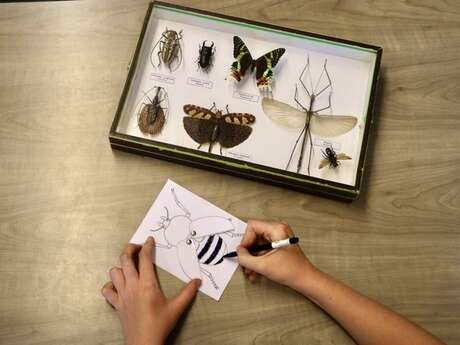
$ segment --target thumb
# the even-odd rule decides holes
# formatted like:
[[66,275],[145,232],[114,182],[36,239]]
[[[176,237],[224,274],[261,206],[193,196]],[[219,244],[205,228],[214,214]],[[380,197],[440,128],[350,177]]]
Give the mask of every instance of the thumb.
[[173,298],[171,302],[173,310],[176,312],[178,317],[184,312],[187,307],[192,301],[201,285],[201,279],[194,279],[189,282],[175,298]]
[[237,251],[238,256],[238,260],[241,266],[242,266],[258,273],[261,273],[262,269],[263,262],[261,261],[261,257],[258,257],[251,255],[247,249],[241,246],[239,246],[236,251]]

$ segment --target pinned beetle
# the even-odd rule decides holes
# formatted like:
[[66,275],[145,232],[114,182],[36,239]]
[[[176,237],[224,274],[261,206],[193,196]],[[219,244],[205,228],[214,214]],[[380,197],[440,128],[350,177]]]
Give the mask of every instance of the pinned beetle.
[[199,55],[197,61],[198,67],[202,69],[203,71],[208,72],[209,68],[212,67],[213,63],[214,56],[215,50],[214,42],[212,41],[211,40],[211,45],[207,46],[206,43],[206,39],[199,47]]

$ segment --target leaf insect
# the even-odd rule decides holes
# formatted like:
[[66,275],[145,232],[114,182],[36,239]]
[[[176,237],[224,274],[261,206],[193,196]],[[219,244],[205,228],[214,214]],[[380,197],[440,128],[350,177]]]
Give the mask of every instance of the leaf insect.
[[[180,44],[181,39],[182,41],[182,29],[178,32],[174,30],[170,30],[166,27],[161,36],[150,52],[150,60],[153,67],[160,67],[162,62],[169,68],[170,72],[176,71],[180,65],[182,61],[182,50]],[[159,46],[157,54],[158,60],[157,65],[154,61],[154,52],[157,46]],[[175,68],[171,68],[177,59],[178,61]]]
[[[314,88],[311,76],[309,58],[307,58],[307,62],[298,79],[302,88],[309,100],[308,106],[304,106],[299,100],[297,83],[296,85],[294,99],[300,110],[293,107],[285,103],[264,97],[262,101],[262,106],[265,113],[271,120],[285,127],[289,128],[302,129],[292,149],[286,168],[288,170],[299,141],[301,141],[300,152],[296,169],[298,174],[302,167],[306,146],[310,143],[307,170],[309,176],[310,174],[310,164],[313,150],[312,133],[321,137],[334,137],[346,133],[355,127],[357,120],[356,116],[340,115],[319,115],[320,112],[331,108],[331,104],[332,82],[327,69],[327,60],[324,61],[323,68]],[[325,92],[329,92],[327,99],[327,104],[323,107],[316,107],[316,100]],[[307,87],[303,81],[305,73],[309,75],[310,85]]]
[[166,216],[160,216],[159,228],[149,230],[160,234],[156,238],[155,245],[160,248],[170,249],[175,248],[178,260],[184,274],[191,279],[196,278],[202,274],[208,278],[214,288],[218,290],[219,288],[212,273],[208,267],[218,265],[223,262],[223,256],[228,253],[226,239],[241,236],[241,234],[237,233],[231,219],[218,216],[209,216],[197,218],[193,218],[190,212],[178,198],[174,189],[172,187],[171,192],[176,205],[180,208],[183,213],[170,216],[169,209],[165,206]]
[[206,46],[206,39],[199,47],[199,55],[197,61],[198,67],[202,69],[203,71],[208,72],[208,70],[212,67],[214,58],[214,54],[216,49],[212,40],[210,46]]
[[223,115],[221,110],[217,109],[214,102],[213,106],[209,109],[190,104],[184,105],[183,110],[188,116],[183,117],[183,125],[187,133],[193,140],[199,144],[198,149],[205,143],[209,143],[208,153],[211,153],[214,143],[218,142],[220,145],[220,153],[222,156],[222,148],[230,148],[238,145],[245,141],[250,135],[252,131],[251,125],[255,122],[255,116],[247,113],[229,113],[227,104],[227,114]]
[[321,169],[328,165],[329,165],[330,168],[338,168],[340,164],[339,160],[351,160],[351,157],[347,156],[346,154],[342,153],[337,154],[332,147],[327,147],[324,152],[323,150],[322,152],[323,158],[320,163],[318,168]]
[[140,108],[138,115],[138,125],[140,130],[145,134],[158,135],[163,129],[167,119],[169,102],[166,90],[162,87],[157,86],[151,89],[154,95],[151,99],[148,94],[144,92],[144,100],[148,102],[142,102]]
[[285,48],[278,48],[269,52],[254,60],[247,47],[241,38],[237,36],[233,37],[234,46],[233,55],[236,60],[232,64],[230,73],[228,77],[230,79],[239,82],[244,77],[247,70],[250,69],[251,74],[255,68],[256,72],[255,77],[258,88],[262,90],[271,92],[271,86],[273,78],[273,73],[272,69],[276,66],[279,60],[285,52]]

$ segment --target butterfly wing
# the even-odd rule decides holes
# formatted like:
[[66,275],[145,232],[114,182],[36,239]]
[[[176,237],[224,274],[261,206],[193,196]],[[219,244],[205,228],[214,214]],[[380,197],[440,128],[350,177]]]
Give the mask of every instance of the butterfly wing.
[[357,123],[357,118],[353,116],[329,115],[323,115],[313,114],[310,125],[310,129],[313,134],[323,137],[333,137],[341,135],[347,133],[355,127]]
[[190,116],[183,117],[183,122],[184,128],[189,136],[196,142],[200,144],[206,143],[211,141],[213,131],[217,123],[216,120],[216,115],[211,111],[205,108],[189,104],[183,106],[184,112]]
[[220,123],[218,140],[221,146],[226,148],[230,148],[238,145],[245,141],[249,137],[252,132],[252,128],[248,126],[255,122],[255,118],[253,115],[245,113],[231,113],[224,116],[222,121]]
[[234,43],[234,48],[233,55],[236,60],[232,63],[229,78],[239,82],[244,76],[249,67],[251,67],[253,63],[253,59],[247,47],[240,37],[234,35],[233,39]]
[[301,111],[285,103],[271,99],[271,98],[264,97],[262,100],[262,106],[263,110],[268,117],[273,121],[285,127],[298,129],[305,126],[307,113],[303,111]]
[[259,88],[270,88],[273,76],[273,72],[272,70],[277,64],[280,59],[285,52],[285,48],[278,48],[258,58],[255,63],[256,71],[256,83]]

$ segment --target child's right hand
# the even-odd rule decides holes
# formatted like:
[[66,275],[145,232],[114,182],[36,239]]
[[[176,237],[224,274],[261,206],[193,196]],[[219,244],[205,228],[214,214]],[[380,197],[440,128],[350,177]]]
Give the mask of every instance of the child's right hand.
[[294,236],[294,233],[288,225],[281,223],[276,223],[253,220],[248,220],[246,232],[237,251],[239,262],[250,281],[254,281],[258,273],[274,281],[292,288],[298,290],[304,286],[299,285],[304,283],[316,270],[306,257],[298,244],[279,249],[275,249],[262,254],[251,255],[246,249],[258,244],[277,241]]

